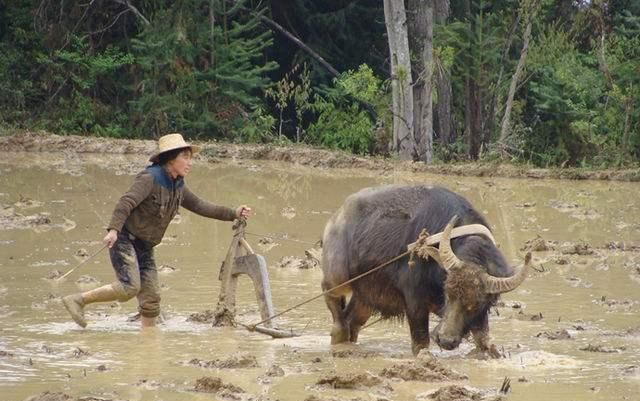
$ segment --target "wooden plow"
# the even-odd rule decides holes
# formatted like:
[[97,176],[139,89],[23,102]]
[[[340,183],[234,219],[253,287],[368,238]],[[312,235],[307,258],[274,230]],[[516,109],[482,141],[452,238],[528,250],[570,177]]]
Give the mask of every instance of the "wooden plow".
[[[221,282],[220,295],[214,315],[214,326],[234,326],[238,324],[252,331],[256,331],[277,338],[284,338],[297,336],[293,331],[274,328],[272,320],[275,316],[266,261],[263,256],[255,253],[245,238],[246,219],[235,220],[233,227],[234,234],[228,252],[221,266],[218,278]],[[247,275],[253,282],[256,298],[260,312],[262,325],[250,326],[237,322],[235,318],[237,280],[243,274]]]

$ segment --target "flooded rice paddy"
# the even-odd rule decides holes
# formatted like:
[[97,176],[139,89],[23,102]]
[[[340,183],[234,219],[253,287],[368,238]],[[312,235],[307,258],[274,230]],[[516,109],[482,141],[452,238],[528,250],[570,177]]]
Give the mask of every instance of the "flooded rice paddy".
[[[218,271],[233,234],[229,223],[209,220],[185,211],[171,224],[163,243],[156,248],[156,259],[161,272],[164,323],[156,330],[140,331],[138,322],[129,321],[136,311],[136,302],[98,304],[87,307],[88,328],[83,330],[70,321],[59,297],[113,281],[113,274],[106,251],[99,253],[61,283],[54,279],[99,250],[114,203],[130,184],[135,173],[144,167],[145,157],[31,153],[4,153],[0,159],[0,400],[61,399],[144,400],[465,400],[496,399],[504,383],[508,400],[640,400],[640,186],[632,183],[452,177],[389,171],[314,169],[287,164],[241,160],[212,164],[196,164],[186,183],[203,198],[231,207],[246,202],[255,210],[247,228],[247,241],[267,260],[275,309],[280,311],[320,293],[321,270],[305,262],[305,253],[321,237],[324,224],[349,194],[368,186],[396,183],[433,183],[463,194],[485,215],[504,254],[517,264],[527,250],[532,249],[537,270],[515,292],[504,295],[490,317],[492,341],[506,357],[494,360],[479,360],[467,354],[474,348],[467,340],[456,351],[442,351],[433,342],[430,350],[435,358],[412,356],[407,324],[397,321],[379,322],[363,330],[357,345],[330,346],[330,316],[321,298],[277,318],[277,325],[303,335],[279,340],[239,328],[217,327],[193,318],[216,308],[219,290]],[[250,280],[241,277],[237,297],[238,321],[249,324],[261,320]]]

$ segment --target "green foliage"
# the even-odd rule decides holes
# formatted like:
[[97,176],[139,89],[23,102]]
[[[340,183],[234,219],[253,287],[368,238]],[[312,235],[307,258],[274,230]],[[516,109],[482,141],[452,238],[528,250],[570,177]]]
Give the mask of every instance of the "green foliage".
[[[297,76],[300,69],[300,65],[295,65],[291,71],[284,75],[282,79],[275,83],[272,87],[265,90],[266,97],[273,100],[279,112],[279,119],[278,138],[282,138],[282,128],[284,121],[284,113],[291,102],[293,102],[298,123],[298,127],[300,127],[303,112],[308,108],[307,100],[310,94],[310,86],[308,70],[305,64],[302,68],[302,73]],[[299,136],[297,141],[299,142]]]
[[360,108],[359,104],[352,100],[356,99],[362,103],[372,105],[382,111],[384,100],[380,82],[368,65],[361,65],[357,71],[347,71],[334,81],[334,86],[326,89],[325,94],[316,96],[312,108],[318,115],[317,120],[309,126],[308,131],[311,142],[330,148],[346,150],[360,154],[369,153],[374,145],[375,135],[375,122],[368,113]]
[[124,66],[129,65],[133,62],[133,57],[109,46],[102,51],[91,54],[88,48],[86,37],[72,36],[68,50],[57,50],[50,55],[41,54],[37,57],[37,61],[44,71],[44,80],[48,86],[49,97],[47,103],[58,106],[45,111],[44,119],[49,120],[47,127],[61,133],[79,133],[108,134],[120,136],[124,128],[114,123],[115,111],[107,103],[109,93],[119,89],[118,73]]
[[0,97],[0,119],[5,124],[23,125],[65,133],[91,133],[100,135],[146,137],[177,129],[188,135],[233,138],[235,129],[250,117],[245,109],[261,105],[260,95],[270,82],[267,76],[278,65],[264,59],[265,52],[272,44],[270,31],[258,22],[259,13],[246,8],[248,0],[238,1],[229,10],[222,0],[192,0],[163,4],[154,1],[137,3],[137,9],[151,21],[148,25],[132,15],[130,19],[123,18],[122,5],[114,3],[100,7],[72,2],[55,3],[27,1],[0,7],[0,88],[5,96]]
[[[361,153],[384,153],[391,138],[388,83],[376,77],[388,77],[388,52],[382,3],[376,0],[342,1],[295,0],[291,1],[216,0],[138,1],[135,14],[122,1],[81,2],[42,0],[22,0],[0,4],[0,128],[41,128],[59,133],[83,133],[116,137],[151,137],[170,131],[182,131],[186,136],[256,142],[299,141]],[[516,90],[511,116],[512,134],[504,148],[492,147],[504,111],[506,95],[522,49],[522,33],[530,0],[465,1],[453,0],[447,22],[441,15],[434,29],[434,57],[438,65],[451,79],[454,144],[436,146],[436,157],[446,161],[466,158],[471,138],[482,138],[483,153],[497,149],[490,157],[506,155],[538,165],[624,166],[640,159],[640,2],[631,0],[566,2],[540,0],[537,4],[529,53],[523,76]],[[335,81],[324,66],[283,34],[274,34],[261,15],[276,21],[343,74]]]
[[460,132],[464,132],[465,110],[469,107],[465,89],[468,84],[473,84],[477,89],[476,105],[485,130],[492,131],[487,133],[487,139],[495,135],[491,127],[497,127],[495,108],[497,100],[505,97],[508,89],[508,82],[500,72],[516,65],[517,60],[502,59],[506,40],[508,36],[509,24],[513,18],[509,8],[498,8],[492,9],[486,1],[473,2],[473,8],[462,18],[445,25],[438,25],[434,30],[434,38],[435,54],[452,77],[453,103],[455,118],[459,125],[456,129]]
[[534,156],[532,160],[540,164],[563,165],[617,165],[629,160],[628,153],[621,152],[625,146],[631,146],[632,139],[624,137],[625,129],[629,132],[629,120],[637,120],[637,116],[627,116],[631,111],[627,109],[634,97],[633,84],[637,79],[637,73],[627,60],[634,58],[626,51],[636,47],[637,38],[628,39],[615,35],[605,44],[605,60],[613,78],[613,86],[609,88],[599,60],[602,49],[595,46],[590,53],[583,53],[573,45],[569,36],[557,26],[548,26],[536,44],[532,47],[530,69],[535,74],[529,86],[524,122],[533,128],[535,133],[528,138],[526,149]]
[[456,51],[453,47],[449,46],[434,46],[434,58],[438,59],[444,70],[448,71],[452,68],[455,58],[455,51]]
[[4,43],[0,43],[0,91],[3,95],[0,98],[0,120],[9,123],[16,123],[25,118],[29,97],[38,92],[33,87],[32,81],[27,78],[29,74],[24,74],[17,66],[26,58],[17,49],[9,47]]
[[41,47],[41,37],[31,29],[31,9],[29,3],[19,2],[12,7],[0,6],[0,94],[0,121],[7,125],[24,126],[24,120],[28,118],[29,112],[33,105],[33,100],[41,96],[41,91],[38,87],[37,80],[31,79],[36,68],[35,57]]
[[452,143],[446,144],[442,144],[434,148],[434,159],[445,162],[454,162],[463,160],[463,156],[465,153],[465,143],[459,140]]
[[359,68],[356,72],[348,71],[335,81],[336,86],[340,88],[346,94],[362,102],[370,104],[376,104],[379,100],[381,88],[381,80],[375,76],[372,69],[368,65],[364,64],[359,66]]
[[311,85],[308,68],[305,65],[300,76],[300,84],[295,87],[293,93],[293,102],[295,107],[296,121],[296,142],[300,143],[303,130],[302,128],[304,115],[311,107],[309,100],[311,93]]
[[634,155],[637,159],[640,155],[640,37],[640,15],[632,16],[627,12],[624,16],[625,23],[621,24],[612,36],[608,47],[612,74],[614,78],[614,87],[609,91],[612,101],[612,107],[607,109],[604,117],[608,120],[608,124],[614,131],[621,132],[620,143],[627,158]]
[[272,142],[275,137],[274,131],[275,129],[276,119],[270,115],[260,106],[253,106],[253,109],[248,119],[237,127],[238,131],[240,134],[240,141],[254,143],[265,143]]
[[[209,1],[190,0],[176,3],[171,7],[159,12],[151,25],[144,30],[140,36],[132,41],[141,80],[136,86],[137,96],[130,101],[135,127],[139,133],[153,132],[157,134],[169,131],[181,131],[190,136],[234,138],[233,128],[237,120],[244,120],[244,108],[259,105],[257,95],[270,84],[266,74],[277,66],[274,62],[259,63],[265,48],[271,45],[270,33],[260,27],[255,14],[238,12],[233,19],[225,20],[229,25],[227,29],[222,25],[215,25],[212,32],[208,13],[194,13],[190,10],[209,6]],[[223,7],[223,1],[214,1],[217,7]]]
[[324,103],[319,99],[315,106],[317,110],[320,110],[320,115],[315,123],[309,127],[309,133],[311,137],[321,145],[329,148],[345,150],[358,154],[363,154],[368,153],[373,141],[373,137],[372,132],[373,128],[372,123],[365,111],[359,111],[356,105],[352,105],[345,109],[337,109],[333,103]]

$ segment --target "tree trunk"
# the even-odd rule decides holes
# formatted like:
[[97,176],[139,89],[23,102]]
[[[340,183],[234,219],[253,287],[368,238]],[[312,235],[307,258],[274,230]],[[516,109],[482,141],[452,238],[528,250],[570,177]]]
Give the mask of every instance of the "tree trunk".
[[496,82],[490,98],[487,115],[487,123],[485,126],[489,136],[493,136],[495,132],[498,118],[497,104],[500,100],[502,84],[502,80],[504,73],[504,67],[510,51],[514,36],[520,21],[521,14],[516,10],[513,16],[512,21],[503,50],[502,56],[500,62],[500,68]]
[[598,3],[593,3],[595,7],[599,8],[596,12],[597,25],[595,29],[599,30],[600,42],[599,51],[597,51],[599,67],[606,80],[608,90],[613,90],[614,86],[613,79],[606,60],[606,33],[608,28],[604,18],[604,16],[607,12],[606,8],[608,4],[607,2],[602,2]]
[[434,6],[435,8],[434,13],[435,23],[442,24],[446,23],[450,13],[450,0],[434,0]]
[[471,142],[470,138],[472,134],[471,121],[471,82],[470,77],[466,77],[464,87],[464,129],[463,134],[469,148],[470,148]]
[[455,127],[452,111],[452,89],[449,74],[439,62],[435,70],[436,78],[437,103],[435,104],[434,117],[434,133],[439,136],[441,144],[445,145],[453,143],[456,139]]
[[433,54],[433,8],[429,0],[409,0],[409,41],[411,54],[415,54],[415,59],[413,71],[416,77],[413,87],[414,123],[413,133],[415,144],[414,159],[431,163],[433,158],[433,114],[432,79],[434,67]]
[[393,0],[384,0],[384,10],[390,53],[390,59],[392,82],[392,95],[393,103],[392,107],[393,121],[393,140],[392,149],[402,159],[412,159],[413,152],[415,145],[413,141],[413,95],[411,87],[412,80],[411,73],[411,67],[406,20],[406,12],[403,1]]
[[214,4],[214,0],[210,0],[209,7],[209,11],[210,33],[210,68],[214,68],[215,62],[215,39],[214,35],[215,29],[215,21]]
[[600,36],[600,47],[598,53],[598,57],[599,67],[605,78],[607,83],[607,88],[611,91],[614,87],[613,81],[606,59],[606,53],[605,51],[606,41],[604,29]]
[[469,104],[469,135],[468,139],[469,149],[469,157],[475,161],[479,158],[482,142],[482,105],[480,93],[481,90],[477,81],[469,78],[468,83],[468,97],[467,101]]
[[533,0],[528,8],[527,15],[526,26],[523,39],[523,46],[517,66],[511,80],[510,87],[506,103],[499,140],[500,144],[504,144],[511,131],[510,120],[510,115],[512,108],[518,82],[521,78],[527,59],[531,34],[533,18],[535,14],[535,5]]
[[625,106],[625,120],[624,124],[622,141],[623,145],[623,150],[628,154],[630,150],[629,135],[630,128],[631,124],[631,118],[633,110],[633,84],[631,83],[626,97]]
[[[482,108],[480,92],[480,84],[479,86],[482,65],[477,65],[467,77],[465,81],[465,134],[468,147],[468,156],[473,160],[478,159],[480,152],[482,141]],[[469,24],[470,33],[476,31],[475,20],[472,15],[471,8],[471,0],[465,1],[465,10]]]
[[[454,130],[454,122],[452,112],[452,89],[449,74],[439,62],[434,64],[435,81],[437,96],[437,102],[434,109],[434,135],[439,136],[441,144],[446,145],[452,143],[457,139]],[[436,24],[446,24],[449,16],[449,0],[436,0],[434,17]]]

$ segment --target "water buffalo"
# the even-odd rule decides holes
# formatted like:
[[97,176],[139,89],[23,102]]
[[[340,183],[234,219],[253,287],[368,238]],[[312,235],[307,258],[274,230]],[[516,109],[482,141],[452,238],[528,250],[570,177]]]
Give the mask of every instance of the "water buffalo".
[[429,314],[434,313],[442,318],[434,333],[434,338],[441,347],[448,350],[455,349],[470,331],[478,350],[489,351],[488,316],[490,307],[495,304],[499,294],[513,290],[524,281],[531,256],[526,256],[524,266],[516,269],[509,266],[499,250],[487,235],[468,235],[450,239],[456,216],[458,225],[481,224],[488,227],[484,218],[462,197],[444,188],[424,185],[418,186],[391,185],[364,189],[348,197],[342,207],[332,216],[324,229],[322,267],[323,272],[322,289],[326,291],[371,269],[405,252],[408,244],[415,241],[422,229],[432,234],[443,232],[439,248],[431,247],[431,259],[418,258],[411,267],[408,255],[378,271],[325,294],[325,301],[333,317],[332,344],[357,341],[359,330],[374,312],[386,317],[406,317],[409,324],[414,355],[429,345]]

